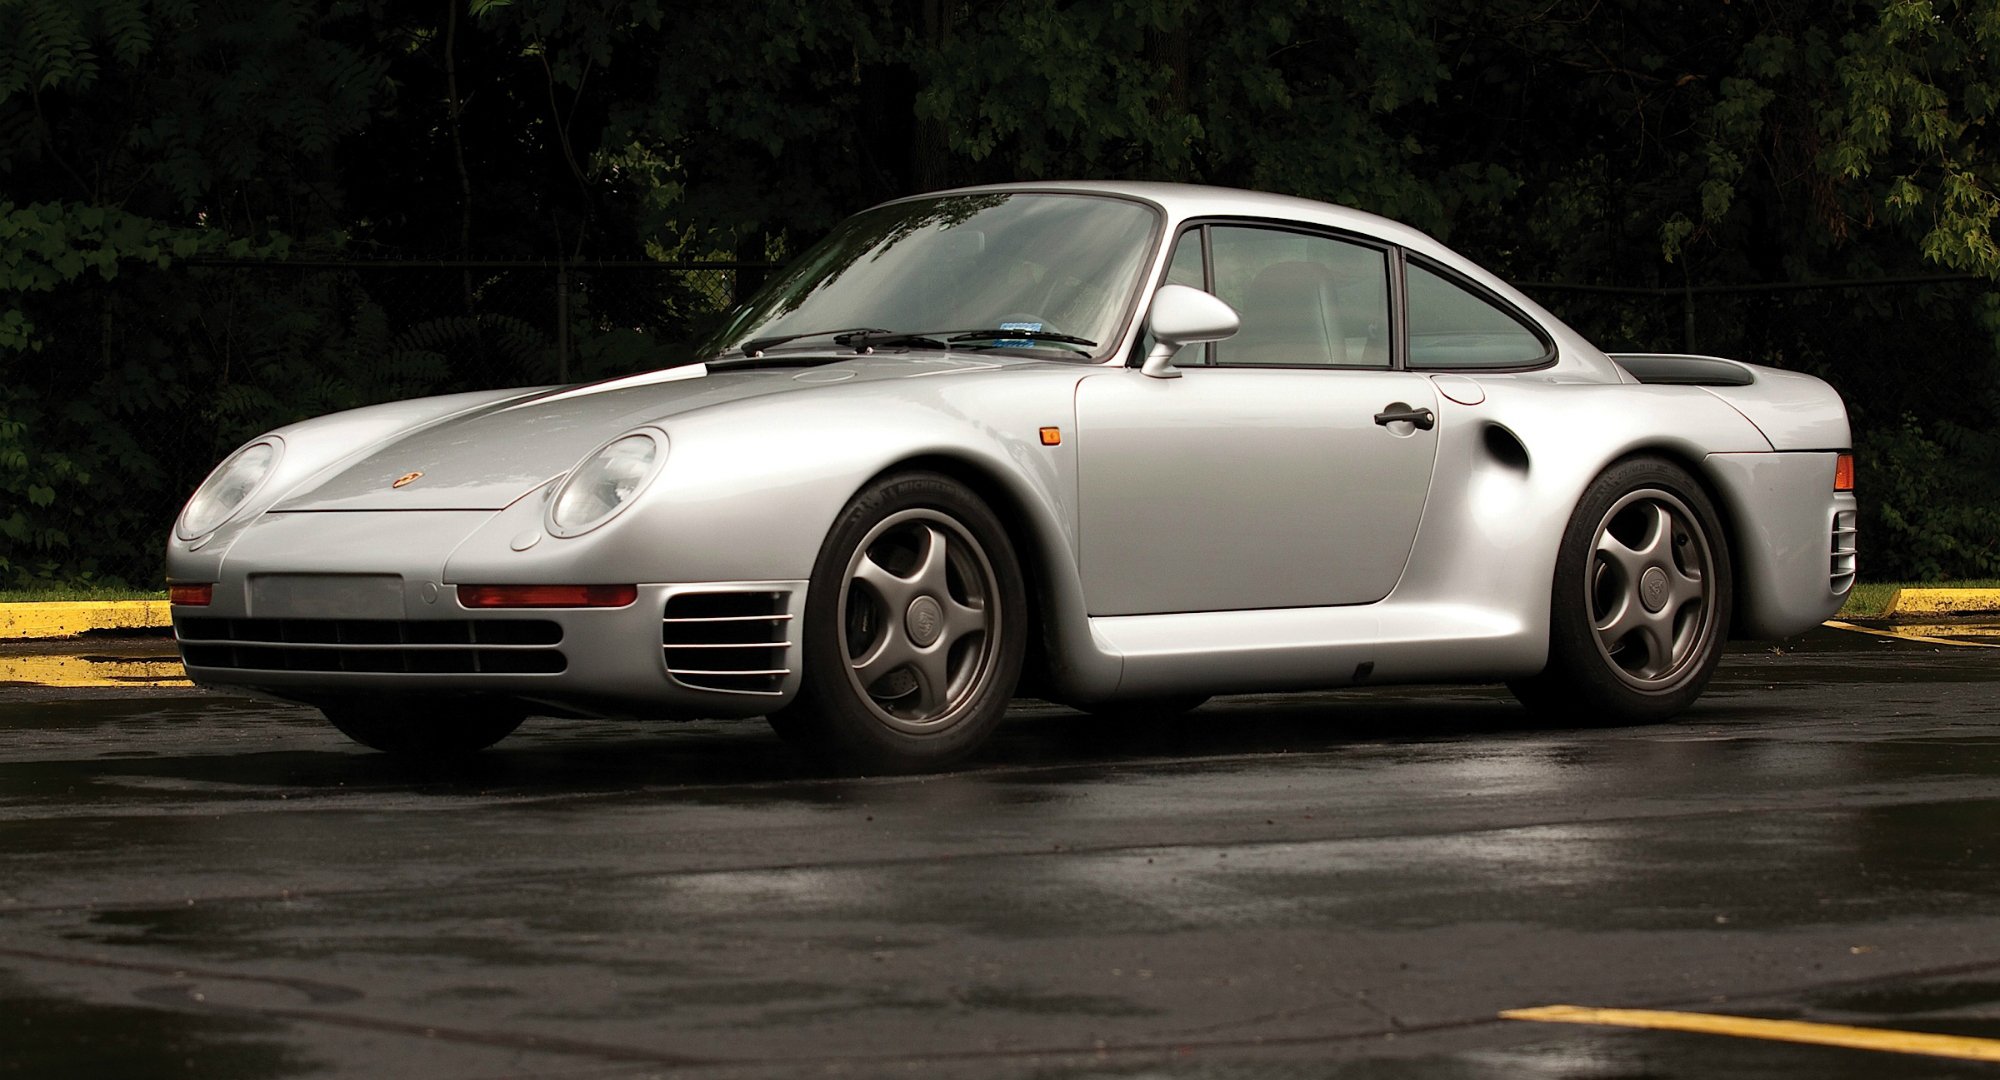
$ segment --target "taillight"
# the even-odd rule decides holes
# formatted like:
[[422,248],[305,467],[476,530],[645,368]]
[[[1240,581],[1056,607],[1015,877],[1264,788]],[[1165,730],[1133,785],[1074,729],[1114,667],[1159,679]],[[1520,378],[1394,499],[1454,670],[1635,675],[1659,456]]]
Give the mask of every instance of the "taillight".
[[172,583],[168,589],[170,604],[185,606],[208,606],[212,602],[214,586],[212,583]]
[[1842,453],[1838,455],[1834,483],[1834,490],[1842,492],[1853,492],[1855,483],[1855,465],[1853,453]]
[[637,585],[458,585],[457,594],[461,605],[468,608],[497,608],[622,607],[632,604],[637,598]]

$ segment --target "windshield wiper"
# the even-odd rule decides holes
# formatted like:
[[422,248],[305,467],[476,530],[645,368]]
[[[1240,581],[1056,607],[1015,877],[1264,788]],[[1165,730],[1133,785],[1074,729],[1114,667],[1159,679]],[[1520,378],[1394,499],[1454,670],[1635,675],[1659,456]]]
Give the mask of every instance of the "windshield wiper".
[[[739,347],[744,359],[755,360],[767,349],[802,338],[831,335],[834,344],[863,353],[876,346],[899,346],[945,350],[957,343],[1022,341],[1058,343],[1093,348],[1099,343],[1082,337],[1037,329],[1000,327],[979,329],[912,332],[895,331],[879,328],[859,328],[813,331],[795,334],[752,339]],[[733,366],[741,361],[725,361]]]
[[761,353],[738,357],[720,357],[702,361],[713,371],[774,367],[813,367],[840,362],[848,357],[829,351],[807,351],[777,355],[768,355]]
[[837,345],[854,348],[858,353],[865,352],[877,345],[895,345],[920,347],[942,350],[950,348],[948,344],[934,335],[921,332],[900,332],[884,330],[842,332],[833,339]]
[[843,332],[834,338],[835,343],[862,351],[880,345],[903,346],[948,350],[953,344],[983,341],[1006,342],[1049,342],[1095,348],[1098,343],[1078,336],[1036,329],[1002,327],[976,329],[915,332],[863,331]]
[[1020,339],[1078,345],[1091,348],[1097,347],[1098,342],[1073,335],[1037,329],[1013,328],[1001,327],[952,332],[947,340],[952,343],[985,340],[1009,340]]
[[884,329],[863,327],[812,331],[776,336],[752,339],[738,347],[745,358],[753,358],[769,348],[792,341],[815,336],[836,335],[835,342],[844,345],[843,336],[862,334],[890,334],[894,332]]

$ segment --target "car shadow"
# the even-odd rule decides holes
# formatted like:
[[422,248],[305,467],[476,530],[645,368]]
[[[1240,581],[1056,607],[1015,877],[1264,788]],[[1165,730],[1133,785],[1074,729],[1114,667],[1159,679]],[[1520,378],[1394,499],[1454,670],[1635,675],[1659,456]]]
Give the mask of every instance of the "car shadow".
[[[780,741],[761,720],[668,722],[532,719],[515,735],[482,753],[441,761],[414,761],[366,750],[346,740],[305,709],[284,717],[284,737],[269,749],[243,750],[240,738],[208,743],[208,752],[128,755],[112,748],[85,758],[10,765],[14,778],[33,787],[61,785],[86,800],[94,788],[108,798],[133,785],[119,781],[168,780],[183,794],[299,789],[402,790],[438,797],[542,797],[681,788],[742,788],[748,797],[838,801],[853,783],[880,781],[832,772]],[[1550,719],[1527,713],[1500,688],[1450,687],[1218,698],[1189,713],[1098,716],[1022,698],[986,747],[948,774],[1045,771],[1059,783],[1066,768],[1085,774],[1171,759],[1183,762],[1279,754],[1336,753],[1351,746],[1418,745],[1604,730],[1583,717]],[[1728,721],[1732,708],[1697,707],[1707,722]]]

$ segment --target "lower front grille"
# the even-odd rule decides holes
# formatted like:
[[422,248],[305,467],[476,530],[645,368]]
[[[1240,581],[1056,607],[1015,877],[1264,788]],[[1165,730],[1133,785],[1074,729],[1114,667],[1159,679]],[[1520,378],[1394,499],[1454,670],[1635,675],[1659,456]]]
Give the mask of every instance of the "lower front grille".
[[692,688],[736,693],[777,694],[791,671],[788,593],[773,591],[681,592],[670,597],[664,609],[662,640],[667,668],[675,681]]
[[1835,593],[1843,592],[1853,585],[1857,571],[1857,542],[1856,511],[1840,510],[1835,514],[1831,536],[1830,586]]
[[191,667],[261,671],[438,674],[557,674],[567,669],[566,656],[556,646],[562,641],[562,626],[550,620],[454,620],[416,621],[340,619],[270,619],[178,617],[174,625],[184,662]]

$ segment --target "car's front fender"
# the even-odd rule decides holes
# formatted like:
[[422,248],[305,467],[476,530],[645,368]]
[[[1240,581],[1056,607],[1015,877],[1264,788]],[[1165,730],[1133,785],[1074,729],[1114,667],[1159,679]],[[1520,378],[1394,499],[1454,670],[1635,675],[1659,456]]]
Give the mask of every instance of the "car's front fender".
[[[1088,687],[1116,685],[1117,669],[1091,643],[1077,570],[1074,386],[1093,369],[1049,366],[938,376],[777,395],[687,412],[660,422],[669,442],[667,463],[632,507],[599,529],[570,539],[549,535],[543,525],[550,484],[495,515],[450,555],[444,576],[451,583],[641,583],[808,579],[832,525],[856,492],[878,475],[907,466],[947,466],[999,492],[996,509],[1033,566],[1064,680]],[[1054,446],[1044,443],[1043,427],[1060,431]]]

